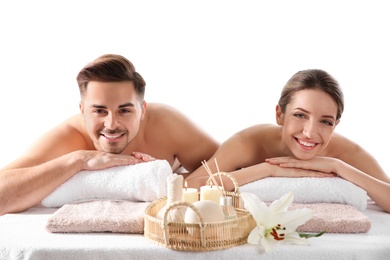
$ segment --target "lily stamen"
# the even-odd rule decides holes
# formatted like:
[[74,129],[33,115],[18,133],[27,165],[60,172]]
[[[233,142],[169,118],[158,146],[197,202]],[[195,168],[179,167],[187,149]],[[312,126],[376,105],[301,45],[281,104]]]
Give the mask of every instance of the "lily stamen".
[[272,235],[273,236],[275,240],[279,241],[284,240],[285,233],[284,235],[284,233],[280,233],[279,235],[278,231],[283,230],[285,230],[284,226],[283,229],[280,224],[276,224],[278,225],[274,227],[270,233],[270,235]]

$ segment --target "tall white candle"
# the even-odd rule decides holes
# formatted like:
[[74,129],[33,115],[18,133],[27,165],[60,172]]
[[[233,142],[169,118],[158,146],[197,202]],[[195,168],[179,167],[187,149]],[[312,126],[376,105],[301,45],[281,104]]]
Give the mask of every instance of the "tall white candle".
[[217,186],[202,186],[200,189],[200,200],[210,200],[215,202],[219,204],[220,202],[221,193],[220,192]]

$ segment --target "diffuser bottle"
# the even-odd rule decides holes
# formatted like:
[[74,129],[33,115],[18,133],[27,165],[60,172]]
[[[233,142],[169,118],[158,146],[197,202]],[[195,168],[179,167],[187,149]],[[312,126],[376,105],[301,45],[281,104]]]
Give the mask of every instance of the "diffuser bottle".
[[220,198],[220,205],[225,216],[225,220],[230,220],[238,217],[235,209],[232,204],[232,197],[228,196],[223,196],[221,197]]

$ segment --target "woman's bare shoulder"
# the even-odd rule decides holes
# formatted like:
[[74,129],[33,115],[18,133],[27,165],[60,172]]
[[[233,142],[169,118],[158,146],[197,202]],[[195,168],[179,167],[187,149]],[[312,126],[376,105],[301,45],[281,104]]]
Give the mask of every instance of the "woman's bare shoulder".
[[228,139],[225,142],[228,146],[237,147],[246,151],[254,153],[262,153],[270,147],[274,147],[276,143],[280,138],[280,126],[271,124],[257,124],[248,127],[240,131],[233,135]]
[[327,152],[329,156],[333,157],[340,158],[343,156],[362,150],[362,148],[358,143],[339,133],[335,132],[334,133],[330,142],[327,148]]
[[248,139],[250,140],[254,138],[255,139],[260,139],[269,138],[279,133],[280,127],[280,126],[272,124],[256,124],[243,129],[238,132],[233,136],[235,136],[242,139]]

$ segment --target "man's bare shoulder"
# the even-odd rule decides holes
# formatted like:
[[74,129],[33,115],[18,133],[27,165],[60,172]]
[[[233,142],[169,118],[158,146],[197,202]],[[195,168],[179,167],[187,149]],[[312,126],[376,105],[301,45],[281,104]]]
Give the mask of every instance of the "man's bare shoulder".
[[147,114],[149,114],[151,116],[159,118],[159,117],[163,115],[168,116],[178,116],[183,114],[177,109],[169,105],[161,103],[148,103],[147,106]]
[[[142,148],[147,152],[152,150],[156,158],[168,158],[172,162],[177,158],[184,167],[190,171],[194,170],[200,166],[200,162],[205,158],[210,158],[217,148],[218,144],[209,134],[197,125],[187,116],[179,110],[171,106],[158,103],[148,103],[145,118],[142,124],[141,135],[145,141]],[[193,148],[198,146],[198,150]]]
[[145,119],[146,126],[151,125],[170,128],[173,127],[177,128],[178,127],[187,127],[194,128],[195,126],[189,118],[183,113],[177,109],[169,105],[160,103],[148,103],[147,107],[146,120]]
[[68,130],[76,131],[82,134],[86,133],[86,129],[85,124],[83,120],[83,118],[81,114],[76,114],[66,119],[61,123],[57,126],[60,128],[65,128]]
[[32,143],[23,154],[13,162],[9,164],[6,168],[11,168],[26,167],[43,163],[68,153],[78,150],[86,150],[94,146],[87,135],[81,115],[75,115],[65,120],[45,133]]
[[58,143],[68,144],[68,149],[73,150],[90,149],[93,144],[88,134],[81,114],[77,114],[71,117],[70,117],[47,132],[44,136],[45,139],[50,139]]

